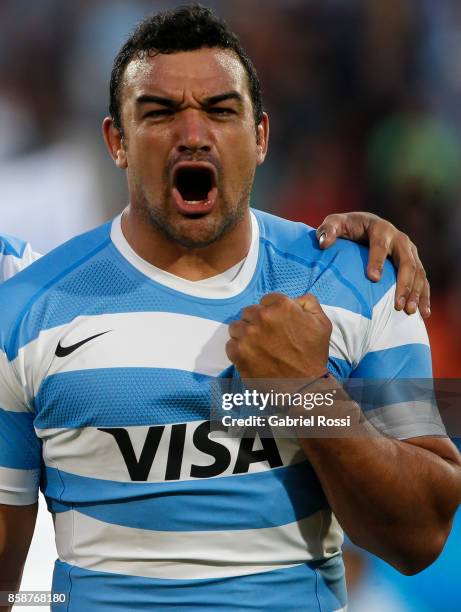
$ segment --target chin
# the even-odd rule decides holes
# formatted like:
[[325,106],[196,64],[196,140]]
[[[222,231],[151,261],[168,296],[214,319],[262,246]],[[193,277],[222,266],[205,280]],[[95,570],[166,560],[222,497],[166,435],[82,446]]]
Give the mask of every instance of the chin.
[[211,228],[209,223],[202,224],[203,218],[189,218],[179,223],[168,232],[169,237],[183,246],[190,248],[204,248],[220,239],[227,229],[226,224],[218,225],[212,224]]
[[161,231],[167,238],[187,248],[204,248],[212,244],[221,238],[241,220],[247,207],[240,205],[231,211],[223,212],[218,205],[206,214],[196,215],[185,215],[175,211],[173,205],[169,210],[169,214],[165,215],[158,209],[146,206],[144,210],[150,222],[156,229]]

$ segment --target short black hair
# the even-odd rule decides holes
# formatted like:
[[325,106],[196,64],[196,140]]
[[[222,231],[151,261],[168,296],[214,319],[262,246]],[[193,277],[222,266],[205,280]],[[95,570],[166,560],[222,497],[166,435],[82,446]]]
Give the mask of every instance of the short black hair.
[[110,81],[110,96],[109,111],[115,127],[123,134],[121,115],[120,96],[125,68],[132,59],[137,56],[142,57],[143,53],[154,54],[169,54],[182,51],[190,51],[204,48],[216,48],[233,50],[239,58],[248,77],[250,94],[252,101],[255,124],[256,126],[262,121],[263,113],[261,86],[254,66],[241,44],[237,35],[230,30],[225,22],[214,14],[212,10],[199,4],[179,6],[174,10],[158,13],[144,19],[119,51],[114,61]]

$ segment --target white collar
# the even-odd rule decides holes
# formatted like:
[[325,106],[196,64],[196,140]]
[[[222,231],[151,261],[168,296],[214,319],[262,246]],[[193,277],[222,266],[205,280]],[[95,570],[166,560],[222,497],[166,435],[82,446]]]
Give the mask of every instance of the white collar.
[[[175,290],[196,297],[201,297],[209,299],[223,299],[233,297],[244,291],[250,282],[256,269],[259,253],[259,225],[254,213],[250,211],[252,234],[250,247],[244,262],[240,262],[223,273],[201,281],[191,281],[165,271],[153,265],[142,258],[133,250],[123,234],[121,226],[121,214],[113,220],[111,230],[111,239],[114,245],[123,257],[132,265],[143,274],[158,283]],[[230,275],[232,280],[228,281]]]

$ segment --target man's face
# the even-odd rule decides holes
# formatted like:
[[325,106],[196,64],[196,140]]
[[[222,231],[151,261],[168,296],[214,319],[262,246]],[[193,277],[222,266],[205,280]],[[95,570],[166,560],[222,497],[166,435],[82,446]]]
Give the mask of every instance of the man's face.
[[265,159],[267,136],[267,116],[256,131],[246,72],[234,52],[213,48],[204,48],[196,51],[163,54],[132,60],[126,68],[121,95],[121,118],[124,136],[121,142],[121,166],[126,167],[131,205],[143,214],[153,226],[175,241],[187,247],[203,247],[217,240],[242,217],[247,209],[256,166]]

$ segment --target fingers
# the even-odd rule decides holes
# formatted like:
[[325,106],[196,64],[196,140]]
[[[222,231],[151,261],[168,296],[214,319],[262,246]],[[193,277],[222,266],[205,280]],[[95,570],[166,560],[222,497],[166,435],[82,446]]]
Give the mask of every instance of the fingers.
[[378,223],[382,223],[384,227],[390,226],[395,230],[391,224],[381,219],[372,213],[364,212],[348,212],[350,213],[334,214],[328,215],[319,227],[316,233],[321,248],[327,248],[335,242],[337,237],[339,237],[359,242],[368,242],[370,231],[374,224]]
[[[282,305],[289,308],[292,301],[289,297],[283,294],[274,292],[267,294],[260,299],[260,304],[252,305],[243,309],[240,321],[235,323],[243,323],[247,325],[260,322],[265,315],[264,309],[276,305]],[[311,294],[306,294],[292,300],[306,311],[312,314],[324,314],[320,304],[316,297]],[[236,327],[233,322],[229,327],[229,331],[235,330],[235,335],[230,333],[231,337],[238,338],[240,332],[246,331],[246,328],[241,326]]]
[[230,337],[238,340],[246,335],[249,324],[250,323],[240,320],[235,321],[229,325],[228,329]]
[[[293,300],[306,311],[312,314],[324,314],[319,302],[315,296],[311,294],[306,294]],[[260,304],[265,307],[268,307],[276,305],[281,305],[289,307],[292,300],[285,295],[278,293],[271,293],[266,295],[261,299]],[[258,316],[262,313],[258,313],[254,316]]]
[[417,311],[418,307],[423,318],[428,318],[430,315],[430,290],[425,271],[418,254],[416,247],[412,243],[412,251],[415,263],[415,273],[413,281],[413,285],[411,290],[404,310],[409,314],[413,314]]
[[264,295],[259,304],[248,307],[242,313],[247,319],[234,321],[228,326],[229,338],[226,344],[226,353],[229,359],[235,366],[243,378],[296,378],[310,372],[314,375],[319,371],[324,372],[328,354],[329,341],[332,331],[332,324],[313,295],[305,295],[296,299],[277,293]]
[[306,294],[294,299],[295,303],[302,307],[303,310],[316,318],[317,322],[321,322],[323,329],[327,331],[329,337],[330,337],[333,329],[332,324],[330,320],[326,315],[321,306],[319,302],[315,296],[311,294]]
[[351,212],[353,213],[335,214],[327,216],[316,232],[321,249],[327,248],[335,242],[337,237],[345,238],[356,241],[369,243],[369,258],[367,266],[367,277],[373,281],[380,281],[386,258],[390,257],[398,269],[395,303],[395,308],[413,314],[419,309],[423,318],[428,318],[430,314],[430,289],[424,268],[420,260],[416,247],[405,233],[401,232],[391,223],[371,213],[363,212]]
[[419,303],[419,308],[421,315],[424,319],[431,317],[430,296],[430,285],[426,277],[424,284]]
[[262,306],[258,304],[256,305],[252,305],[247,307],[243,309],[241,316],[241,320],[249,323],[253,323],[257,321],[259,317],[260,311]]
[[294,299],[295,302],[303,308],[307,312],[311,314],[324,314],[319,302],[316,297],[311,294],[307,294]]
[[407,256],[399,265],[397,273],[397,280],[395,296],[395,307],[398,311],[402,310],[406,307],[413,287],[416,270],[416,264],[413,256],[409,257]]
[[386,258],[391,253],[392,243],[395,236],[400,233],[391,223],[380,218],[372,213],[364,212],[353,212],[349,213],[329,215],[318,229],[317,234],[321,247],[326,248],[335,242],[337,237],[345,238],[359,242],[368,242],[370,250],[367,268],[367,275],[371,280],[376,281],[380,279]]
[[333,214],[327,216],[315,232],[319,243],[320,248],[325,249],[334,244],[337,236],[342,234],[343,226],[343,219],[344,215],[338,214]]
[[369,262],[367,268],[367,275],[372,281],[380,280],[386,257],[390,256],[397,268],[397,282],[395,300],[395,308],[413,315],[419,308],[423,318],[428,318],[430,314],[430,288],[426,276],[425,270],[421,261],[416,247],[407,235],[388,222],[377,217],[370,225],[368,230],[370,246]]
[[391,255],[394,262],[398,266],[396,291],[395,296],[395,308],[398,310],[404,310],[409,314],[414,314],[419,308],[422,316],[427,319],[430,315],[430,290],[424,267],[419,257],[416,247],[407,236],[400,231],[394,240],[393,247],[391,251]]
[[264,309],[270,306],[290,301],[290,298],[284,294],[273,292],[262,297],[259,304],[255,304],[244,308],[241,314],[241,321],[242,321],[248,324],[252,324],[260,322]]
[[267,294],[259,301],[261,305],[266,307],[271,306],[280,302],[288,300],[290,298],[280,293],[275,292]]
[[367,267],[367,275],[369,279],[376,282],[380,280],[386,258],[391,254],[394,236],[398,230],[390,223],[381,219],[377,219],[371,223],[368,230],[369,234],[369,255]]

